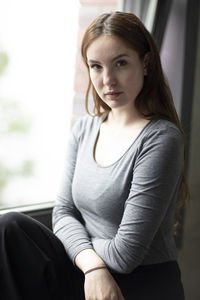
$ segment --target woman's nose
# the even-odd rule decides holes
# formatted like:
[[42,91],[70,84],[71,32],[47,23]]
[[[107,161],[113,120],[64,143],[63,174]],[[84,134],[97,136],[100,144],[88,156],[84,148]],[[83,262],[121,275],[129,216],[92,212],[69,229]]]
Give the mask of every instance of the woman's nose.
[[103,74],[103,84],[108,86],[115,85],[116,83],[116,78],[114,72],[113,72],[110,70],[105,70]]

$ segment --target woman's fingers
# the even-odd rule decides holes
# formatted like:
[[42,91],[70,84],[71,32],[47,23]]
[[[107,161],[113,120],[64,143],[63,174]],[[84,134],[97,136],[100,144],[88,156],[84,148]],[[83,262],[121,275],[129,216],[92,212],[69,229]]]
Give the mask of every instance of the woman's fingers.
[[110,273],[109,273],[107,269],[100,269],[93,272],[87,274],[85,278],[85,299],[88,300],[124,300],[124,298],[117,284]]

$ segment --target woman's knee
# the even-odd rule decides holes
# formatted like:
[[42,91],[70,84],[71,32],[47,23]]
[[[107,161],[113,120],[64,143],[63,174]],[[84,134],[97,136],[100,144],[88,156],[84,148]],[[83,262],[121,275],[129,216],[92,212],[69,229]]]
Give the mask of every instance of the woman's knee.
[[25,217],[22,213],[14,212],[10,212],[5,214],[1,216],[0,217],[0,232],[9,233],[9,232],[14,230],[17,226]]

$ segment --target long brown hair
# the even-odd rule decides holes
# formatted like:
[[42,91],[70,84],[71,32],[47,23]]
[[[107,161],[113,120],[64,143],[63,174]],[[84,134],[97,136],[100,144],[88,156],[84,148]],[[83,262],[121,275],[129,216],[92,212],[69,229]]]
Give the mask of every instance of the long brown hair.
[[[135,106],[140,113],[147,119],[165,119],[170,121],[176,125],[184,137],[184,133],[175,108],[171,92],[162,70],[159,52],[156,42],[140,20],[133,13],[116,12],[111,13],[105,13],[96,18],[88,27],[83,37],[81,50],[82,56],[89,73],[89,68],[87,62],[87,49],[95,39],[102,35],[111,35],[119,38],[130,47],[137,52],[142,61],[146,55],[147,57],[147,76],[144,77],[144,83],[142,89],[135,100]],[[86,109],[89,114],[88,102],[90,90],[92,92],[94,104],[94,108],[93,112],[96,116],[100,116],[104,113],[110,111],[110,107],[99,97],[89,78],[89,82],[86,94]],[[186,171],[184,166],[184,170],[180,187],[180,196],[176,207],[175,218],[175,227],[177,227],[180,208],[185,202],[188,196],[188,191],[186,179]]]

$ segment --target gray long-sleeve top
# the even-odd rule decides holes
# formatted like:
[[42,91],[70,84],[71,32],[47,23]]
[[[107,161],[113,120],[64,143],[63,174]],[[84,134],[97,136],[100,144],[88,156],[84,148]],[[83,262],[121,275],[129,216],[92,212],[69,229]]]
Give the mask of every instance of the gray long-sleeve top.
[[183,158],[184,146],[182,135],[176,126],[167,120],[153,120],[148,123],[121,158],[111,165],[104,167],[98,165],[94,159],[94,148],[100,126],[106,116],[98,117],[84,116],[73,128],[68,145],[68,150],[63,178],[53,212],[53,228],[54,232],[62,242],[68,254],[73,261],[78,253],[84,249],[93,248],[102,259],[111,271],[121,273],[128,273],[132,271],[139,265],[158,263],[177,259],[177,252],[173,234],[174,210],[178,197],[178,192],[183,170]]

